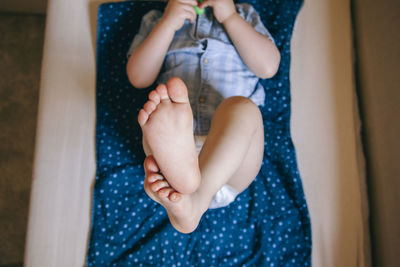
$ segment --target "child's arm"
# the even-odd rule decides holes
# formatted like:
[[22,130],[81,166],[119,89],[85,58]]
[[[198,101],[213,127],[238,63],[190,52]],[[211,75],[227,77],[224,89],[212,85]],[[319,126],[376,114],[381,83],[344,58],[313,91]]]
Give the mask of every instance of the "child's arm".
[[261,78],[270,78],[274,76],[279,67],[280,59],[280,55],[279,51],[273,42],[263,35],[259,33],[236,12],[236,9],[232,0],[207,0],[198,7],[202,8],[208,6],[212,6],[215,17],[225,28],[236,49],[248,68],[256,75]]
[[128,61],[127,66],[127,74],[130,81],[135,88],[144,88],[153,84],[157,77],[160,71],[166,54],[174,36],[175,32],[181,28],[186,19],[188,19],[193,23],[196,17],[196,14],[194,8],[197,4],[197,0],[170,0],[166,8],[163,16],[159,22],[148,36],[138,48],[133,52]]

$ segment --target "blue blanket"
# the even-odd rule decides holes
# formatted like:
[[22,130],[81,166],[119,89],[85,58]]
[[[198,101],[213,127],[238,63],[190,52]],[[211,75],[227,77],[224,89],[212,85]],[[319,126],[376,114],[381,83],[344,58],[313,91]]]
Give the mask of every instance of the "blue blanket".
[[140,25],[141,17],[151,9],[164,9],[164,2],[129,2],[109,3],[101,5],[98,13],[96,102],[97,107],[96,145],[97,149],[97,174],[94,188],[90,239],[87,257],[87,266],[311,266],[311,231],[310,220],[297,166],[295,150],[290,135],[290,84],[289,80],[290,42],[294,22],[303,0],[261,0],[256,1],[237,1],[251,3],[261,15],[263,22],[272,34],[281,53],[281,64],[277,75],[271,79],[259,81],[264,85],[266,96],[265,106],[261,108],[265,129],[265,153],[261,171],[253,183],[229,206],[214,210],[208,210],[201,220],[197,230],[190,234],[181,234],[171,226],[164,208],[150,199],[143,190],[144,171],[142,165],[144,158],[141,142],[141,130],[136,120],[138,112],[147,98],[149,90],[135,90],[128,81],[125,70],[127,50]]

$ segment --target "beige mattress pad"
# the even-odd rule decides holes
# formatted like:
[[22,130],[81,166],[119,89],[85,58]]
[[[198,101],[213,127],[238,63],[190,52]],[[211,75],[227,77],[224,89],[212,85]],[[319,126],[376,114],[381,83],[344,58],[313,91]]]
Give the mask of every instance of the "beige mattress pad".
[[[312,256],[313,266],[370,266],[369,243],[365,186],[364,164],[360,142],[360,125],[355,95],[352,62],[352,42],[349,0],[307,0],[299,14],[292,41],[292,62],[291,73],[292,95],[292,135],[296,148],[298,162],[312,223],[313,252]],[[25,258],[25,266],[67,266],[84,266],[90,226],[92,192],[95,175],[95,46],[97,8],[103,1],[77,0],[48,0],[45,42],[42,69],[33,179]]]

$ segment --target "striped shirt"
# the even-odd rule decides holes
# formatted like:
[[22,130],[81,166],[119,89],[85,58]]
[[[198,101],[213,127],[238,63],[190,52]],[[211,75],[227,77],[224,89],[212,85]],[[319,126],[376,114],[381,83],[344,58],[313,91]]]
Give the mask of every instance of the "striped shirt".
[[[211,8],[206,8],[205,14],[198,17],[197,23],[192,24],[187,20],[181,29],[176,32],[168,51],[156,83],[166,83],[170,78],[175,76],[181,78],[188,88],[190,102],[194,117],[194,134],[199,135],[206,135],[209,130],[213,114],[220,103],[226,98],[233,96],[240,96],[249,97],[256,105],[264,105],[265,92],[257,76],[249,70],[239,55],[228,36],[223,26],[216,19]],[[143,17],[139,31],[135,37],[128,52],[128,57],[142,43],[162,17],[162,12],[153,9]],[[260,33],[273,40],[271,35],[262,23],[258,14],[252,6],[247,4],[236,4],[237,13],[241,16]]]

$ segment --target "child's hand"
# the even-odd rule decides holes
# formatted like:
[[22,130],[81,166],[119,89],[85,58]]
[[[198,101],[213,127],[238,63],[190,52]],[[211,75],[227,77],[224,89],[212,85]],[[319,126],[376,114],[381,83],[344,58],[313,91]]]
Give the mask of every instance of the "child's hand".
[[213,9],[214,14],[216,18],[221,24],[232,15],[236,13],[236,9],[233,0],[205,0],[203,3],[199,4],[199,8],[204,8],[210,5]]
[[197,16],[194,7],[198,4],[196,0],[169,0],[166,8],[164,12],[162,20],[170,27],[175,31],[179,30],[183,25],[186,19],[189,19],[191,23],[195,23],[194,22]]

